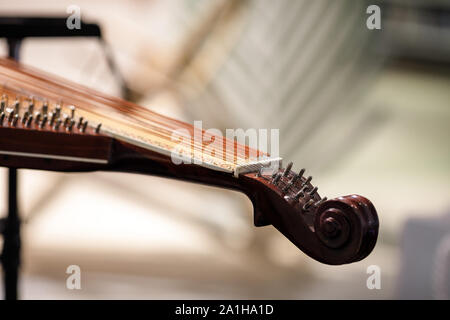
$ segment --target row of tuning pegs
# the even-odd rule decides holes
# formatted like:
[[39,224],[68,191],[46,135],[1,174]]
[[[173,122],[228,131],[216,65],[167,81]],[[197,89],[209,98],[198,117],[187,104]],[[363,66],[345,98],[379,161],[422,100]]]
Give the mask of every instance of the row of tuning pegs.
[[[5,119],[6,121],[6,125],[16,127],[20,121],[23,127],[30,128],[34,124],[41,129],[50,128],[56,131],[63,129],[70,132],[76,129],[80,132],[84,133],[88,126],[88,121],[81,117],[76,120],[75,114],[76,109],[73,105],[69,107],[70,112],[67,114],[63,113],[60,105],[56,105],[53,110],[49,111],[49,106],[47,102],[42,103],[42,108],[38,111],[34,111],[35,107],[35,103],[33,99],[29,99],[29,103],[21,115],[20,114],[20,102],[17,98],[11,105],[8,105],[8,97],[4,95],[1,99],[0,104],[0,126],[5,125]],[[99,134],[101,127],[101,122],[95,128],[95,132]]]
[[[327,197],[321,198],[320,197],[317,192],[319,187],[314,187],[310,186],[312,176],[302,179],[306,170],[303,168],[297,173],[291,171],[294,162],[290,162],[282,172],[277,171],[268,177],[265,176],[262,168],[259,169],[256,175],[263,178],[267,180],[271,183],[276,186],[280,185],[283,180],[284,186],[280,189],[283,194],[287,193],[292,189],[297,189],[297,191],[287,198],[291,201],[299,201],[304,199],[302,198],[308,198],[310,199],[303,204],[303,210],[308,211],[313,207],[317,207],[327,200]],[[315,195],[319,196],[319,200],[314,200]]]

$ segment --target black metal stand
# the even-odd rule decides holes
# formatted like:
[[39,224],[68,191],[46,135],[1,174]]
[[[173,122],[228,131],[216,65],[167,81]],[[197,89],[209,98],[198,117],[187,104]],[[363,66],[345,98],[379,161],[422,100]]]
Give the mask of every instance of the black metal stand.
[[[28,37],[96,37],[100,40],[105,53],[108,64],[114,74],[120,82],[122,87],[122,92],[127,95],[130,92],[116,66],[102,38],[100,27],[96,24],[88,24],[81,21],[81,29],[68,29],[66,25],[66,17],[0,17],[0,38],[7,38],[8,50],[8,56],[17,61],[19,60],[20,51],[22,40]],[[0,258],[3,269],[4,291],[4,298],[7,300],[16,300],[18,297],[18,281],[19,277],[21,240],[20,235],[20,218],[18,210],[17,192],[18,172],[16,168],[9,168],[8,185],[8,212],[6,217],[0,220],[0,232],[3,236],[3,250]]]
[[0,38],[4,38],[8,39],[9,49],[9,56],[17,60],[19,55],[21,41],[26,38],[32,37],[36,38],[60,37],[93,37],[99,39],[106,61],[113,75],[120,84],[123,98],[129,101],[132,93],[116,64],[111,52],[107,44],[104,40],[99,25],[92,23],[85,23],[82,19],[79,29],[69,29],[66,24],[67,17],[35,17],[13,16],[0,16]]
[[[13,168],[9,168],[8,177],[8,212],[6,218],[2,219],[1,224],[1,229],[3,236],[3,248],[1,257],[1,261],[3,269],[4,293],[4,298],[7,300],[16,300],[18,296],[18,289],[17,291],[20,262],[20,250],[21,246],[20,229],[20,217],[18,212],[17,189],[17,169]],[[22,39],[12,38],[7,40],[9,57],[18,61]]]
[[4,298],[7,300],[16,300],[18,296],[18,291],[17,289],[20,263],[20,249],[21,245],[20,232],[20,220],[17,203],[17,169],[13,168],[9,168],[8,177],[8,215],[3,221],[3,240],[4,240],[1,260],[3,269],[4,293]]

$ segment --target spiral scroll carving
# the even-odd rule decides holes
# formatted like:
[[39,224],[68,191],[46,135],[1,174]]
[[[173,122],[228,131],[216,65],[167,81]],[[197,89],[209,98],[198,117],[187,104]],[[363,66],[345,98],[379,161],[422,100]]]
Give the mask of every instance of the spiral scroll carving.
[[327,201],[321,204],[317,209],[314,224],[315,232],[320,241],[328,247],[334,249],[347,252],[352,257],[348,257],[353,261],[361,260],[370,253],[374,246],[378,235],[378,222],[376,210],[369,200],[359,195],[350,195]]
[[312,176],[305,177],[305,169],[301,169],[298,173],[291,170],[293,164],[290,162],[285,169],[280,168],[269,175],[262,169],[248,176],[263,184],[267,192],[263,198],[270,202],[259,201],[254,207],[270,208],[263,214],[255,209],[255,226],[261,226],[271,224],[279,230],[303,251],[315,259],[324,263],[335,265],[356,262],[366,257],[374,248],[378,234],[378,218],[375,208],[369,200],[359,195],[351,195],[329,200],[325,197],[321,197],[318,192],[318,187],[311,184]]

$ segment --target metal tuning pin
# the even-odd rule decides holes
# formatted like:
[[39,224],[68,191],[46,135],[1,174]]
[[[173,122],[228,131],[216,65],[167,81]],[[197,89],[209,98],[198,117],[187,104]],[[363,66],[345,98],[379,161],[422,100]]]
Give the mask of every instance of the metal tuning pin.
[[57,104],[53,113],[54,115],[55,113],[55,118],[60,118],[61,112],[61,107],[58,103],[58,106]]
[[293,165],[293,162],[289,162],[284,171],[282,175],[283,177],[287,177],[288,176],[291,169]]
[[32,127],[31,126],[31,124],[33,120],[33,116],[31,114],[26,121],[25,127],[26,126],[28,128]]
[[316,187],[315,187],[309,192],[308,193],[311,198],[312,198],[317,191],[318,189],[317,185]]
[[327,197],[325,197],[321,199],[315,203],[314,204],[315,207],[317,207],[326,201],[327,201]]
[[7,97],[6,95],[2,95],[2,97],[0,103],[0,113],[5,112],[5,109],[7,105]]
[[14,115],[14,111],[13,110],[9,110],[9,112],[7,122],[12,123]]
[[292,178],[285,186],[282,190],[282,192],[287,192],[289,188],[290,188],[295,184],[297,180],[301,179],[305,171],[304,167],[303,169],[300,170],[299,174],[294,174]]
[[285,193],[293,184],[292,180],[290,181],[283,187],[282,192]]
[[310,176],[302,183],[302,187],[304,186],[308,187],[306,186],[311,182],[312,178],[312,176]]
[[71,119],[69,124],[67,128],[67,129],[69,132],[72,131],[73,127],[75,123],[75,120],[73,119]]
[[276,176],[272,179],[271,183],[272,181],[272,184],[276,185],[280,180],[282,176],[282,174],[281,173],[278,173],[274,175]]
[[12,122],[12,126],[17,126],[18,121],[19,119],[19,115],[16,113],[13,118]]
[[298,191],[293,197],[293,200],[297,201],[303,194],[303,191],[302,190]]
[[5,117],[5,113],[2,111],[0,114],[0,125],[4,125],[3,124]]
[[265,180],[269,180],[273,178],[275,177],[277,172],[275,172],[272,174],[270,179],[267,176],[266,178],[267,173],[268,172],[264,170],[268,168],[264,166],[260,166],[256,173],[257,178],[258,177],[261,177],[265,179]]
[[311,206],[313,205],[314,201],[315,200],[311,199],[306,203],[305,204],[304,203],[303,210],[308,211]]
[[39,124],[41,118],[41,114],[40,112],[36,112],[35,115],[35,123],[38,124]]
[[24,124],[24,126],[27,121],[29,115],[28,111],[25,111],[22,118],[22,124]]
[[71,130],[73,125],[72,126],[73,119],[72,119],[68,117],[67,118],[66,117],[63,125],[66,130],[69,131]]
[[69,107],[70,111],[70,115],[71,119],[74,119],[75,115],[75,110],[76,110],[75,106],[72,105]]
[[100,123],[96,126],[95,131],[95,133],[98,134],[100,133],[100,128],[101,130],[102,123]]
[[63,122],[63,126],[66,127],[69,125],[70,119],[66,114],[64,114],[63,119],[64,119]]
[[[286,183],[282,189],[281,188],[282,193],[286,193],[290,188],[294,188],[299,191],[297,191],[293,194],[284,197],[290,201],[296,202],[300,201],[301,208],[305,212],[311,212],[311,207],[317,208],[328,199],[325,197],[321,199],[317,193],[318,189],[318,186],[312,187],[310,183],[312,180],[312,175],[304,179],[303,176],[306,170],[303,167],[298,174],[294,173],[291,179]],[[271,182],[276,185],[282,178],[288,177],[292,168],[293,164],[291,161],[282,172],[277,172],[272,175]],[[319,200],[315,199],[316,194]],[[300,198],[305,198],[304,200],[300,200]]]
[[300,197],[304,197],[306,188],[308,187],[306,186],[303,187],[303,188],[294,195],[293,199],[297,201]]
[[294,175],[294,176],[291,181],[293,183],[294,183],[299,179],[301,179],[303,175],[306,170],[303,168],[302,168],[299,173],[298,175]]
[[83,119],[85,118],[81,117],[80,117],[77,124],[77,129],[80,129],[83,123]]
[[55,111],[50,113],[50,118],[49,125],[52,126],[53,126],[54,123],[56,119],[56,113]]
[[48,102],[44,102],[42,108],[42,113],[45,118],[48,114]]
[[57,119],[53,127],[53,130],[58,131],[60,126],[62,122],[62,121],[61,119]]
[[18,114],[19,113],[20,105],[20,101],[16,99],[13,105],[13,107],[14,113]]
[[33,114],[34,108],[34,98],[31,97],[29,100],[28,108],[28,112],[31,116]]
[[88,123],[88,121],[85,121],[82,126],[81,128],[81,132],[84,133],[86,131]]

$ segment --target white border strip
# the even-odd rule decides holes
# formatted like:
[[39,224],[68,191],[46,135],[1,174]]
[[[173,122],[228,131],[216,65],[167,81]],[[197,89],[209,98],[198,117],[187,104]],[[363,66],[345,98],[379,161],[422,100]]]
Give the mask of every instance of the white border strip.
[[0,154],[6,155],[17,156],[29,157],[36,158],[52,159],[57,160],[73,161],[78,162],[85,162],[90,163],[107,164],[109,160],[103,159],[85,158],[79,157],[63,156],[57,155],[53,155],[34,153],[17,152],[11,151],[0,151]]
[[[113,131],[106,128],[102,128],[100,132],[112,136],[112,137],[145,149],[170,157],[172,157],[172,152],[164,148],[141,141],[135,138],[129,137],[123,134],[117,133]],[[233,171],[204,161],[200,161],[202,162],[198,165],[212,170],[233,173]],[[191,158],[193,163],[195,161]]]
[[241,174],[242,174],[259,170],[262,166],[263,167],[273,164],[271,163],[275,163],[278,165],[278,169],[281,166],[282,162],[282,158],[278,157],[279,158],[268,158],[253,162],[242,165],[237,166],[234,172],[234,176],[237,177]]
[[[236,178],[242,173],[252,172],[260,169],[261,167],[269,165],[273,163],[278,163],[278,166],[281,166],[282,158],[279,157],[275,158],[268,158],[262,159],[258,161],[251,162],[241,165],[236,165],[234,170],[229,170],[225,168],[213,164],[205,161],[201,161],[198,165],[212,170],[225,172],[233,174]],[[122,133],[112,130],[108,128],[102,127],[101,133],[105,134],[117,139],[151,151],[171,157],[173,156],[171,151],[156,145],[151,144],[147,142],[140,141],[139,138],[130,137]],[[193,158],[190,159],[194,162]]]

